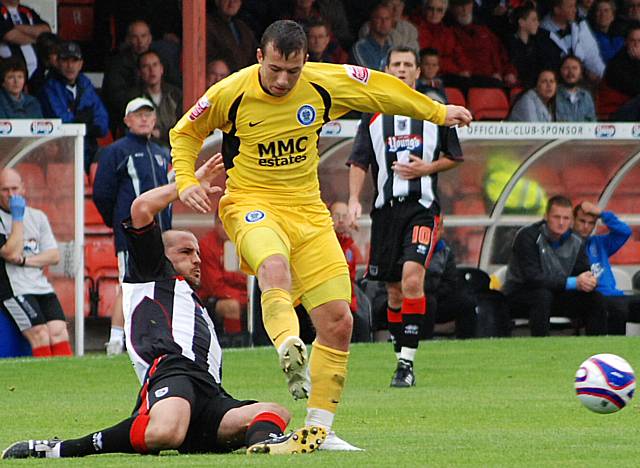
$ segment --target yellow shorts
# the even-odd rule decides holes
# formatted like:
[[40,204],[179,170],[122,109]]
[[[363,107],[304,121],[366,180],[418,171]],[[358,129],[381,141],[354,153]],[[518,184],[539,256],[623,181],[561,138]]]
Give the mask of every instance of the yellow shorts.
[[[219,214],[227,233],[236,246],[243,271],[249,274],[255,275],[263,261],[270,256],[280,254],[289,260],[292,278],[292,299],[296,302],[299,298],[307,310],[333,300],[351,301],[351,294],[348,268],[344,254],[336,237],[329,211],[321,200],[304,206],[271,204],[268,200],[226,195],[220,200]],[[339,277],[339,281],[330,281],[331,287],[319,287],[325,283]],[[317,298],[319,290],[323,292],[322,299]]]

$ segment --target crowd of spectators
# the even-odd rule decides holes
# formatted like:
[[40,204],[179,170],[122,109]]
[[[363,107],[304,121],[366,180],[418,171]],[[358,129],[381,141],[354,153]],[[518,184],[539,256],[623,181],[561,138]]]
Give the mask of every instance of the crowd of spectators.
[[[337,0],[271,0],[265,3],[246,0],[211,0],[207,2],[206,33],[206,81],[207,87],[241,68],[256,63],[257,38],[271,21],[284,18],[297,20],[308,30],[310,61],[359,64],[382,71],[387,51],[393,46],[410,47],[420,52],[422,75],[417,89],[441,100],[447,100],[446,88],[458,88],[463,94],[473,87],[502,88],[511,99],[510,121],[596,121],[596,103],[617,103],[608,116],[630,121],[638,115],[640,83],[640,0],[601,0],[591,1],[559,0],[503,2],[463,0],[372,0],[354,3]],[[95,2],[94,41],[81,43],[63,42],[35,10],[20,4],[20,0],[2,0],[0,62],[0,116],[7,118],[59,117],[65,121],[87,123],[86,157],[87,167],[95,159],[96,139],[106,135],[105,111],[113,138],[126,132],[121,119],[127,101],[142,95],[156,104],[157,124],[152,137],[168,145],[168,130],[182,113],[181,32],[180,2],[174,0],[113,2]],[[103,73],[102,90],[93,89],[83,73],[86,48],[92,48],[89,69]]]

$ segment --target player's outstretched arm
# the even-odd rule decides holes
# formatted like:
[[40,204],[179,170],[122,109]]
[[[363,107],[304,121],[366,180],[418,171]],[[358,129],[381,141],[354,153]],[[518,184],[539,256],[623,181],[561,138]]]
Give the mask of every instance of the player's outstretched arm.
[[[171,203],[178,199],[178,193],[176,183],[166,185],[156,188],[142,194],[134,200],[131,209],[131,214],[132,226],[135,228],[141,228],[151,223],[156,215]],[[215,178],[224,171],[224,166],[221,153],[217,153],[203,164],[195,173],[196,177],[201,184],[196,187],[200,188],[209,202],[208,197],[213,194],[222,191],[220,187],[211,185]]]

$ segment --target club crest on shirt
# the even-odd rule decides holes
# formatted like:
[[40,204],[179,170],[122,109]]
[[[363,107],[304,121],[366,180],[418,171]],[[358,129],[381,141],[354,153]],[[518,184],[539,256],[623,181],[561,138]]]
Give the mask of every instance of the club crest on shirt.
[[344,66],[348,76],[354,80],[364,84],[368,84],[368,82],[370,75],[369,70],[365,67],[351,65],[345,64]]
[[155,394],[156,398],[161,398],[167,394],[169,390],[167,386],[165,386],[155,391]]
[[316,111],[314,107],[308,104],[304,104],[298,109],[297,114],[297,118],[298,122],[302,125],[307,126],[311,124],[315,121],[316,115]]
[[266,217],[264,216],[266,216],[264,212],[260,210],[255,210],[250,212],[245,215],[245,221],[248,223],[255,223],[260,221]]
[[164,158],[159,154],[154,154],[154,157],[157,163],[160,167],[163,167],[164,165]]
[[203,95],[198,101],[190,113],[188,117],[189,120],[194,121],[201,115],[205,112],[208,107],[210,107],[210,103],[206,95]]

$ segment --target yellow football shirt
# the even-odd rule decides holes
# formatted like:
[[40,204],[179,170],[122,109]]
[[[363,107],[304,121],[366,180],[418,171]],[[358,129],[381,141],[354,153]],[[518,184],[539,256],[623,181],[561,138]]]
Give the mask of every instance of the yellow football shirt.
[[393,76],[358,66],[317,63],[306,63],[295,87],[284,97],[275,97],[265,92],[259,82],[259,64],[248,67],[213,85],[197,103],[179,121],[170,133],[173,163],[179,192],[196,183],[194,164],[204,139],[216,128],[224,132],[223,153],[227,175],[227,193],[232,194],[261,194],[273,201],[307,203],[320,197],[317,169],[319,158],[317,147],[320,130],[324,123],[336,119],[352,110],[404,115],[421,120],[428,120],[440,125],[445,121],[446,107],[415,91]]

